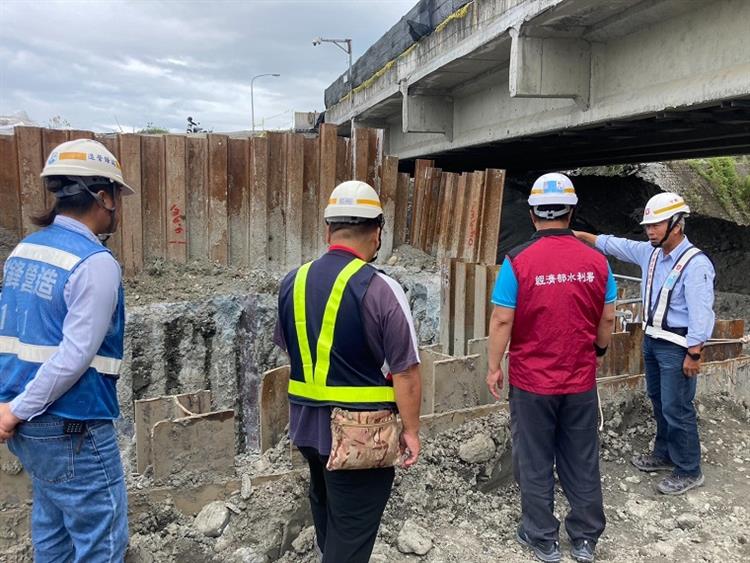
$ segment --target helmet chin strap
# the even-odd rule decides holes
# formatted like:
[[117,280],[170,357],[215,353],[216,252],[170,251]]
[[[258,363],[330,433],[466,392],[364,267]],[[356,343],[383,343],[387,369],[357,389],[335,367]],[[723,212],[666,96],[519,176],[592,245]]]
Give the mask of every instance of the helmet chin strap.
[[113,205],[111,208],[106,205],[102,197],[98,194],[89,191],[94,198],[98,205],[110,213],[110,220],[107,228],[107,232],[98,234],[97,237],[104,245],[114,233],[116,220],[115,214],[116,210],[116,205]]
[[664,235],[661,240],[657,243],[651,243],[654,248],[661,248],[668,238],[670,234],[681,218],[683,214],[679,213],[670,218],[668,227]]
[[382,243],[382,226],[379,231],[378,238],[378,245],[376,251],[374,255],[369,261],[369,263],[371,263],[375,261],[378,257],[379,250],[381,249]]

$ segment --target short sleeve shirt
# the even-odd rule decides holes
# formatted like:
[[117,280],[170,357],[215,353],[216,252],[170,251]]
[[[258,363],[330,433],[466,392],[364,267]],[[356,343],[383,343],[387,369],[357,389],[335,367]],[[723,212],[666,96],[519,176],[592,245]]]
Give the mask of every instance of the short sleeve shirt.
[[[510,260],[506,257],[503,263],[494,288],[491,300],[494,305],[510,308],[515,308],[517,303],[518,283]],[[608,274],[605,297],[605,303],[612,303],[616,301],[617,295],[617,286],[611,269],[608,264]]]
[[[381,364],[384,377],[391,378],[419,363],[418,342],[407,298],[399,283],[380,271],[373,277],[362,301],[362,312],[363,326],[368,345],[373,355]],[[331,445],[330,420],[331,407],[302,406],[290,402],[290,419],[289,432],[292,442],[298,446],[315,448],[321,455],[329,455]],[[275,344],[286,350],[286,346],[280,326],[278,322],[273,336]]]

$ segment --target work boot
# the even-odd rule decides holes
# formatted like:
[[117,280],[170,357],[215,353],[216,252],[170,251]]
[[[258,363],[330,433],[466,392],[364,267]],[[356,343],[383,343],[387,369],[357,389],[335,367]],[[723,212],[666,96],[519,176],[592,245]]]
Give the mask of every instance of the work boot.
[[702,473],[700,475],[696,476],[677,475],[673,474],[666,477],[657,484],[656,487],[657,491],[663,494],[670,495],[679,495],[684,493],[691,489],[701,486],[704,482],[704,477]]
[[592,563],[595,558],[594,552],[596,543],[586,539],[572,541],[571,554],[572,558],[576,561],[584,563]]
[[531,549],[538,560],[548,563],[555,563],[561,561],[561,554],[558,541],[533,541],[528,536],[522,525],[518,525],[516,539],[521,544]]
[[674,469],[674,465],[669,461],[651,454],[639,454],[632,457],[631,460],[632,465],[638,469],[645,472],[664,471],[671,471]]

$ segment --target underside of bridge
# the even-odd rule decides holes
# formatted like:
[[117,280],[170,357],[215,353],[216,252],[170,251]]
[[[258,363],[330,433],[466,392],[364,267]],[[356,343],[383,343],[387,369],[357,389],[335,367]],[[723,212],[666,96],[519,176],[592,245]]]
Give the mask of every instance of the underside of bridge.
[[355,64],[351,85],[338,80],[326,92],[326,120],[346,130],[350,124],[383,128],[387,152],[399,157],[406,171],[416,158],[434,159],[439,168],[455,171],[494,167],[516,170],[537,170],[750,153],[750,35],[747,31],[750,4],[747,0],[440,0],[422,0]]
[[[434,160],[436,166],[448,171],[459,171],[492,167],[511,171],[564,169],[582,166],[644,162],[736,154],[750,154],[750,97],[678,111],[666,111],[639,118],[606,122],[595,126],[566,129],[543,134],[510,139],[428,154],[421,157]],[[405,159],[399,164],[403,171],[411,171],[415,159]]]

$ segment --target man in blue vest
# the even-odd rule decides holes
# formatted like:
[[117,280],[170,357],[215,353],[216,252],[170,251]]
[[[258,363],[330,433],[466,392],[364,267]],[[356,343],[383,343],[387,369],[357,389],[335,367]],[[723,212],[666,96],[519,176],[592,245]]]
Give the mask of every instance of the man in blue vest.
[[685,237],[685,218],[691,212],[682,197],[674,193],[666,192],[655,195],[646,203],[642,223],[650,242],[640,242],[612,236],[576,232],[580,239],[621,260],[640,265],[642,272],[642,317],[645,334],[643,346],[647,392],[652,402],[657,426],[653,452],[634,456],[631,461],[635,467],[644,472],[667,471],[672,473],[657,484],[656,489],[663,494],[677,495],[704,484],[700,463],[701,453],[695,409],[693,403],[696,390],[696,375],[700,372],[702,347],[712,334],[715,318],[713,310],[715,271],[709,258]]
[[377,257],[383,220],[381,205],[376,191],[365,182],[347,181],[334,188],[324,215],[327,225],[328,252],[316,260],[290,272],[281,284],[279,299],[279,319],[274,341],[288,352],[291,365],[289,389],[290,411],[289,437],[309,463],[310,471],[310,500],[318,545],[325,563],[368,563],[382,515],[391,491],[394,475],[394,467],[331,471],[326,468],[332,445],[331,418],[333,406],[353,411],[398,410],[402,420],[401,447],[406,457],[402,464],[407,468],[416,462],[420,449],[418,432],[421,397],[418,345],[408,302],[402,289],[397,282],[368,264]]
[[122,562],[128,545],[127,501],[123,470],[113,422],[120,415],[115,385],[123,356],[124,300],[120,266],[101,241],[117,229],[122,195],[135,193],[124,182],[118,161],[101,143],[81,138],[61,144],[50,153],[42,174],[46,188],[55,199],[51,210],[33,219],[41,229],[23,239],[6,261],[0,304],[0,442],[7,442],[11,452],[20,458],[33,483],[32,536],[35,562],[79,561]]

